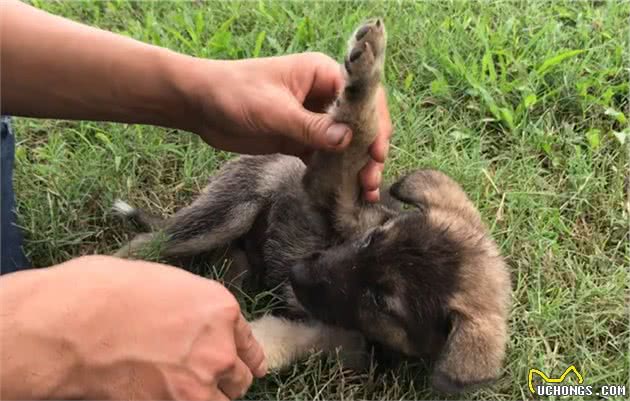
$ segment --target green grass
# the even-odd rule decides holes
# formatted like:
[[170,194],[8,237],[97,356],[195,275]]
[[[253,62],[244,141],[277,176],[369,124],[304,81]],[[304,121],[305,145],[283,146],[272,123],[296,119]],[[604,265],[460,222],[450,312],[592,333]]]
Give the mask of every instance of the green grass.
[[[531,399],[527,386],[528,368],[538,368],[555,377],[574,363],[589,385],[630,384],[628,297],[628,205],[625,194],[629,189],[626,145],[630,142],[628,25],[630,10],[629,2],[451,1],[366,3],[302,2],[37,2],[38,6],[64,16],[187,53],[211,58],[243,58],[315,50],[341,57],[347,36],[362,18],[383,15],[390,33],[386,79],[395,131],[386,171],[388,179],[418,166],[437,166],[461,182],[481,211],[509,262],[514,288],[509,351],[504,377],[493,387],[465,395],[473,399]],[[168,213],[185,204],[203,187],[207,176],[231,155],[210,149],[192,135],[152,127],[88,122],[82,123],[20,119],[16,123],[18,140],[16,181],[20,219],[28,234],[27,250],[37,266],[47,266],[82,254],[110,252],[128,238],[128,230],[108,215],[108,208],[118,196],[158,213]],[[334,361],[313,357],[283,375],[272,375],[256,383],[246,397],[257,399],[401,399],[444,398],[429,389],[422,369],[404,368],[383,377],[341,371]]]

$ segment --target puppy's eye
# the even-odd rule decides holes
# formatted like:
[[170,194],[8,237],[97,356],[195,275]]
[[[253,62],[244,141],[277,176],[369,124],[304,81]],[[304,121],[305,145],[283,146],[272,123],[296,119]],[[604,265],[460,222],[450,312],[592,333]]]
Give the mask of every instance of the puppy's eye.
[[368,247],[371,243],[373,238],[373,233],[371,233],[364,238],[363,238],[359,244],[359,248],[364,248]]
[[387,309],[387,305],[384,298],[382,294],[378,292],[370,291],[370,297],[375,306],[379,309],[383,310]]
[[369,232],[364,238],[359,241],[358,246],[361,249],[366,248],[371,245],[374,241],[375,235],[376,237],[377,230],[372,230],[374,231]]
[[306,258],[310,261],[314,261],[320,258],[321,256],[321,252],[317,251],[316,251],[312,253]]

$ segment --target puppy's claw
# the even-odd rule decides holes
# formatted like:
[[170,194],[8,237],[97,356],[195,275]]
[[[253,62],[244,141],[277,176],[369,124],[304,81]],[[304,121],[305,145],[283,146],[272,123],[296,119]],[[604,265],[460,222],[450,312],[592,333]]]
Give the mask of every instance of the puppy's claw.
[[348,51],[344,60],[345,68],[349,76],[351,81],[359,81],[367,79],[374,81],[378,79],[377,75],[381,72],[382,68],[386,41],[385,27],[381,20],[369,20],[352,35],[348,44]]

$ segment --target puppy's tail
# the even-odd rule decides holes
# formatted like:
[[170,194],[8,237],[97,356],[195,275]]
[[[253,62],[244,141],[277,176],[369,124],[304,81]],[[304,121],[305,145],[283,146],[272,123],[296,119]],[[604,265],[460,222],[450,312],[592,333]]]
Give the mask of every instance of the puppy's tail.
[[112,208],[112,212],[126,220],[130,221],[137,225],[142,231],[152,231],[161,228],[164,224],[165,220],[150,214],[141,209],[134,207],[128,203],[119,199],[114,202]]

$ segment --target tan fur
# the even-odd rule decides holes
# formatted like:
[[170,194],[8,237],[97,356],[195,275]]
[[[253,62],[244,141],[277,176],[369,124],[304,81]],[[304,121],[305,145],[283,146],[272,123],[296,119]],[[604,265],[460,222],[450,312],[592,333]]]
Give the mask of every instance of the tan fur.
[[404,183],[405,187],[400,189],[408,199],[413,200],[421,206],[429,206],[429,221],[436,226],[449,227],[449,230],[468,251],[469,258],[461,266],[458,279],[459,290],[453,294],[448,303],[455,316],[453,327],[445,348],[437,364],[437,370],[462,383],[483,382],[495,379],[503,363],[507,338],[507,318],[509,311],[511,284],[507,267],[478,212],[459,184],[441,172],[433,170],[424,170],[411,175]]
[[[365,166],[369,159],[369,147],[374,141],[378,132],[379,119],[376,110],[376,94],[381,82],[385,57],[386,35],[384,24],[379,19],[366,24],[370,29],[360,40],[363,44],[363,53],[360,60],[351,67],[361,71],[356,75],[347,75],[347,83],[346,90],[330,108],[328,112],[334,120],[348,125],[352,131],[353,139],[349,146],[342,152],[315,152],[304,179],[306,192],[316,204],[329,205],[331,196],[335,199],[336,207],[337,230],[352,235],[369,225],[365,218],[360,218],[357,213],[369,214],[369,211],[362,211],[356,206],[360,199],[359,171]],[[358,42],[356,35],[359,28],[351,35],[348,45],[349,55]],[[351,96],[348,87],[357,87],[361,92],[354,100]]]
[[252,322],[251,325],[254,336],[264,350],[268,369],[273,371],[281,369],[303,358],[312,352],[317,351],[328,353],[340,352],[341,362],[348,367],[362,367],[365,362],[365,344],[362,336],[358,333],[326,325],[315,321],[305,322],[293,321],[269,315],[266,315]]
[[[348,73],[346,87],[328,111],[334,120],[345,123],[353,130],[353,140],[343,153],[317,151],[307,167],[297,158],[277,155],[256,157],[244,156],[227,163],[193,203],[159,226],[171,235],[162,256],[193,256],[241,240],[264,239],[265,279],[275,284],[280,277],[282,298],[290,311],[306,314],[301,322],[267,315],[252,322],[255,337],[261,342],[271,370],[284,368],[314,350],[332,351],[340,346],[352,355],[349,359],[353,365],[365,357],[363,337],[408,355],[438,357],[432,383],[443,391],[459,391],[495,378],[500,374],[505,353],[511,285],[507,268],[479,213],[459,184],[438,170],[421,170],[404,177],[390,188],[395,199],[418,206],[415,213],[401,213],[390,201],[369,206],[361,201],[358,173],[369,159],[368,150],[378,131],[376,96],[382,77],[386,43],[385,27],[380,20],[371,20],[352,34],[345,66]],[[369,286],[388,285],[390,290],[381,298],[383,305],[370,304],[372,289],[345,300],[362,300],[356,306],[358,324],[349,328],[359,330],[361,334],[321,323],[305,304],[314,298],[320,299],[321,285],[314,297],[308,298],[298,292],[301,284],[288,283],[289,269],[295,280],[296,267],[314,251],[328,252],[330,271],[339,272],[341,268],[330,249],[338,247],[322,239],[323,220],[343,242],[339,247],[349,254],[359,249],[361,240],[378,230],[380,244],[368,248],[393,250],[389,263],[403,261],[405,265],[371,275]],[[237,251],[233,256],[235,269],[229,277],[237,283],[242,272],[249,268],[248,256]],[[119,251],[119,256],[130,256],[151,240],[153,234],[143,234]],[[447,339],[445,329],[427,326],[436,324],[429,309],[443,312],[452,325]],[[327,286],[338,289],[351,280],[331,280],[329,274]],[[417,288],[449,294],[442,298],[421,293]],[[305,282],[314,282],[323,276],[323,270],[314,270],[315,274]],[[256,222],[262,216],[264,233],[258,232]],[[424,309],[409,300],[427,302]],[[454,272],[440,276],[429,274],[436,272]],[[404,233],[418,240],[411,243]],[[353,269],[357,259],[346,265]],[[417,252],[432,256],[423,259]],[[362,55],[351,60],[357,50]],[[382,262],[376,256],[374,266]],[[262,257],[255,250],[252,257]],[[409,331],[414,324],[419,330]],[[445,286],[452,279],[454,286]]]
[[144,233],[136,236],[128,243],[123,246],[116,252],[112,255],[121,258],[131,258],[137,255],[138,251],[145,247],[147,244],[153,240],[154,236],[152,233]]

